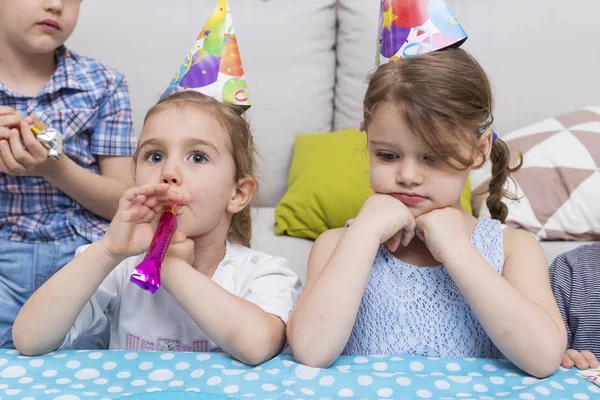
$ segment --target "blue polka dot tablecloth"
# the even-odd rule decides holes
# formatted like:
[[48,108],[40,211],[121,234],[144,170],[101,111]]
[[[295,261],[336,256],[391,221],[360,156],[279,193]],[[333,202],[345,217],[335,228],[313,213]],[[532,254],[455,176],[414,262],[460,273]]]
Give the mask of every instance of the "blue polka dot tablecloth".
[[0,350],[0,399],[46,399],[65,400],[88,399],[115,399],[125,397],[129,399],[247,399],[337,399],[341,398],[370,399],[600,399],[600,388],[580,377],[575,370],[561,369],[550,378],[539,380],[526,375],[508,362],[484,359],[443,359],[389,356],[381,357],[342,357],[328,369],[311,368],[294,362],[289,355],[281,355],[257,367],[249,367],[222,354],[124,351],[59,351],[40,357],[26,357],[13,350]]

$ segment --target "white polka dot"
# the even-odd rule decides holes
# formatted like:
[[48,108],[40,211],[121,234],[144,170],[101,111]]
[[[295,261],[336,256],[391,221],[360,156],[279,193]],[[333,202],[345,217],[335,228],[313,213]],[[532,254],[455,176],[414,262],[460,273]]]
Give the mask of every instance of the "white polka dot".
[[201,390],[197,388],[189,388],[184,391],[186,392],[201,392]]
[[151,393],[154,392],[162,392],[162,389],[158,388],[150,388],[145,391]]
[[316,393],[312,390],[307,388],[301,388],[300,390],[303,394],[308,395],[313,395]]
[[131,377],[131,373],[127,371],[123,371],[116,374],[117,378],[125,379]]
[[[295,393],[291,391],[288,389],[287,388],[284,392],[284,394],[291,396],[295,396]],[[321,398],[320,400],[322,400]]]
[[98,396],[98,393],[94,392],[84,392],[83,395],[87,397],[91,397]]
[[446,369],[450,371],[455,372],[460,371],[461,369],[460,365],[456,363],[449,363],[446,365]]
[[479,377],[483,376],[482,374],[475,372],[471,372],[466,375],[474,377]]
[[472,397],[471,396],[471,394],[467,393],[459,393],[458,392],[457,397],[462,398]]
[[292,380],[286,380],[282,382],[283,386],[290,386],[296,383],[296,381]]
[[413,371],[423,371],[424,369],[424,365],[420,362],[412,362],[409,366],[409,368]]
[[206,384],[210,386],[214,386],[219,385],[222,381],[222,379],[220,377],[216,376],[209,378],[206,383]]
[[144,380],[135,380],[131,382],[131,385],[134,386],[141,386],[146,385],[146,381]]
[[77,371],[75,374],[75,378],[82,380],[94,379],[98,377],[100,374],[98,370],[94,369],[84,369]]
[[144,370],[148,370],[154,367],[152,362],[143,362],[139,364],[139,369]]
[[484,385],[480,384],[476,384],[473,386],[473,390],[480,393],[484,393],[488,391],[488,388]]
[[55,370],[48,370],[41,374],[45,377],[53,377],[57,375],[59,373]]
[[175,365],[175,369],[180,370],[187,370],[190,366],[190,364],[186,362],[180,362]]
[[396,379],[396,383],[401,386],[410,386],[412,382],[409,378],[405,377],[400,377]]
[[169,386],[172,387],[180,387],[184,385],[185,384],[184,382],[179,380],[177,380],[169,382]]
[[114,386],[109,388],[106,390],[110,393],[119,393],[123,391],[123,389],[122,387]]
[[448,380],[449,379],[456,383],[463,384],[468,383],[472,381],[472,377],[468,376],[448,376]]
[[25,397],[20,400],[37,400],[33,397]]
[[170,380],[174,377],[174,373],[170,370],[166,369],[159,369],[154,371],[153,371],[147,376],[150,380],[159,382],[164,381]]
[[93,381],[93,383],[99,385],[103,385],[108,383],[108,380],[104,378],[98,378]]
[[[294,362],[288,360],[284,360],[283,363],[284,366],[289,367],[295,364]],[[238,365],[241,366],[243,365]]]
[[519,395],[519,398],[526,400],[534,400],[535,398],[534,394],[524,393]]
[[10,366],[5,369],[0,373],[0,377],[7,379],[18,378],[26,374],[27,373],[26,369],[20,366]]
[[67,361],[66,367],[70,369],[75,369],[80,367],[81,365],[82,364],[78,361],[69,361],[68,363]]
[[485,364],[487,365],[484,365],[483,369],[486,371],[490,371],[490,372],[498,370],[497,369],[497,367],[493,365],[489,364]]
[[535,390],[539,393],[545,395],[550,395],[551,391],[544,387],[536,387]]
[[384,362],[378,362],[373,364],[373,369],[377,371],[383,371],[387,370],[388,366],[388,364]]
[[589,398],[589,396],[585,394],[581,393],[578,393],[573,395],[573,398],[579,400],[588,400]]
[[350,373],[351,371],[351,366],[349,365],[339,365],[341,366],[336,366],[336,368],[339,372],[344,373]]
[[515,373],[506,373],[505,376],[508,377],[518,377],[521,376]]
[[29,364],[32,367],[39,367],[43,365],[45,361],[46,360],[40,359],[34,359],[30,361]]
[[354,396],[354,392],[351,389],[345,388],[338,391],[338,396],[343,397],[352,397]]
[[262,386],[263,390],[270,392],[277,390],[278,386],[277,386],[273,384],[263,384]]
[[73,395],[60,395],[62,396],[55,397],[54,400],[79,400],[81,399],[77,396]]
[[0,358],[0,366],[2,366],[6,364],[7,364],[8,360],[9,359],[4,358]]
[[255,381],[259,379],[259,375],[255,373],[249,373],[245,375],[244,378],[247,381]]
[[534,384],[541,381],[540,380],[540,379],[532,377],[526,377],[522,379],[522,384],[529,385]]
[[366,375],[362,375],[357,378],[357,382],[362,386],[367,386],[372,384],[373,383],[373,379],[370,376]]
[[574,385],[579,383],[579,380],[574,378],[567,378],[562,381],[568,384]]
[[514,391],[521,390],[527,388],[526,386],[513,386],[512,389]]
[[450,388],[450,384],[446,381],[442,380],[438,380],[435,382],[435,386],[439,389],[442,390],[446,390]]
[[560,384],[557,382],[551,381],[550,384],[553,388],[560,390],[564,390],[564,387]]
[[496,376],[494,376],[489,378],[492,383],[495,384],[499,385],[504,384],[505,380],[504,378]]
[[20,389],[7,389],[6,391],[5,389],[5,394],[9,396],[13,396],[17,395],[22,392],[21,391]]
[[479,400],[494,400],[494,398],[493,397],[485,396],[481,396],[480,395]]
[[199,361],[206,361],[210,359],[212,357],[208,354],[199,354],[201,355],[197,355],[196,358]]
[[138,358],[139,357],[138,353],[129,352],[131,353],[125,353],[124,358],[127,360],[134,360]]
[[216,369],[224,369],[225,367],[224,365],[220,364],[215,364],[211,366],[211,368]]
[[430,376],[445,376],[445,374],[440,372],[434,372],[430,373]]
[[171,360],[176,357],[175,356],[175,355],[171,353],[163,353],[165,354],[161,354],[160,357],[163,360]]
[[[231,376],[236,376],[241,374],[245,372],[245,370],[237,369],[226,369],[222,370],[222,372],[224,375]],[[276,373],[280,371],[278,369]],[[273,371],[272,369],[271,371]],[[267,372],[269,372],[268,370]]]
[[416,393],[419,398],[422,398],[427,399],[432,397],[432,393],[426,390],[420,390]]
[[589,387],[588,385],[588,390],[593,393],[600,393],[600,388],[594,385],[590,385]]
[[265,371],[267,372],[267,373],[271,375],[275,375],[279,373],[281,371],[278,369],[270,369]]
[[0,389],[6,389],[10,386],[5,384],[0,384]]
[[57,380],[56,379],[56,383],[62,385],[71,383],[71,380],[67,378],[61,378]]
[[377,395],[381,397],[389,397],[393,395],[393,390],[389,388],[382,388],[377,391]]
[[197,369],[190,373],[190,377],[193,378],[198,378],[202,377],[205,373],[206,372],[202,369]]
[[365,357],[358,357],[354,358],[354,363],[359,364],[364,364],[369,362],[369,360]]
[[303,365],[298,365],[295,369],[295,373],[298,378],[300,379],[307,380],[311,380],[313,379],[318,375],[321,370],[318,368],[314,368]]
[[227,394],[234,394],[238,392],[239,390],[239,386],[235,385],[231,385],[226,387],[225,387],[223,391]]
[[111,361],[112,362],[107,362],[102,365],[102,368],[105,370],[112,370],[116,368],[117,366],[117,364],[116,363]]
[[10,350],[6,351],[5,355],[6,354],[15,355],[20,354],[20,352],[16,350],[12,349],[14,350]]
[[331,386],[335,381],[334,377],[330,375],[322,377],[319,381],[319,384],[322,386]]
[[79,384],[76,384],[69,386],[74,389],[81,389],[85,388],[85,385]]
[[88,358],[95,360],[99,359],[103,357],[103,353],[99,352],[93,352],[89,354],[88,353]]
[[19,383],[25,384],[33,382],[33,378],[21,378],[20,380],[19,378]]
[[62,353],[60,354],[53,355],[53,358],[57,358],[58,359],[63,358],[67,356],[67,354]]
[[45,385],[36,385],[31,388],[34,390],[42,390],[47,388],[47,386]]

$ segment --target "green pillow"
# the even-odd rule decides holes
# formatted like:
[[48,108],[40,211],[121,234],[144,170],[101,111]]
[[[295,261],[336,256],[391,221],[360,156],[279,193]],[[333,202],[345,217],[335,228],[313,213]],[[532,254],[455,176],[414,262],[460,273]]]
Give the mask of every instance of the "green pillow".
[[[329,229],[343,227],[348,220],[355,217],[366,199],[373,193],[369,183],[369,161],[366,134],[356,128],[330,133],[301,135],[297,137],[294,147],[291,166],[289,173],[287,191],[275,209],[276,235],[285,235],[302,238],[316,239],[321,233]],[[468,180],[461,196],[461,204],[471,214],[470,195],[470,181]]]

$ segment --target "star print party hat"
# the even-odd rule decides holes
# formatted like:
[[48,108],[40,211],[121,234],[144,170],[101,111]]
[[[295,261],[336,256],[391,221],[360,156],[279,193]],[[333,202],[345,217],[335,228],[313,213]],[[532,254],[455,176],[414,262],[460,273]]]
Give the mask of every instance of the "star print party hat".
[[380,0],[380,17],[376,65],[390,61],[408,58],[453,46],[459,47],[468,37],[456,18],[443,0]]
[[194,90],[215,98],[220,101],[249,108],[251,104],[239,51],[233,23],[228,2],[227,0],[218,0],[218,4],[199,35],[194,46],[188,54],[180,68],[172,80],[162,97],[166,97],[172,93],[187,90]]

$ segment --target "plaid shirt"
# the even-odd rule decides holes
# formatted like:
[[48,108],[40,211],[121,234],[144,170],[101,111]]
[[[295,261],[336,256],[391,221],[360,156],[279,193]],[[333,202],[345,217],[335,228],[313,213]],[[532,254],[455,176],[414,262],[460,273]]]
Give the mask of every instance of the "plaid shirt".
[[[59,130],[64,135],[64,154],[81,166],[100,175],[97,155],[118,156],[132,156],[138,142],[132,127],[132,118],[127,85],[122,74],[93,59],[81,56],[61,46],[56,51],[57,69],[40,93],[34,98],[12,92],[0,82],[0,105],[10,106],[25,116],[34,112],[49,126]],[[80,235],[91,241],[99,239],[108,227],[108,222],[85,208],[41,177],[28,177],[10,176],[0,171],[0,239],[24,242],[49,242],[73,240]]]

